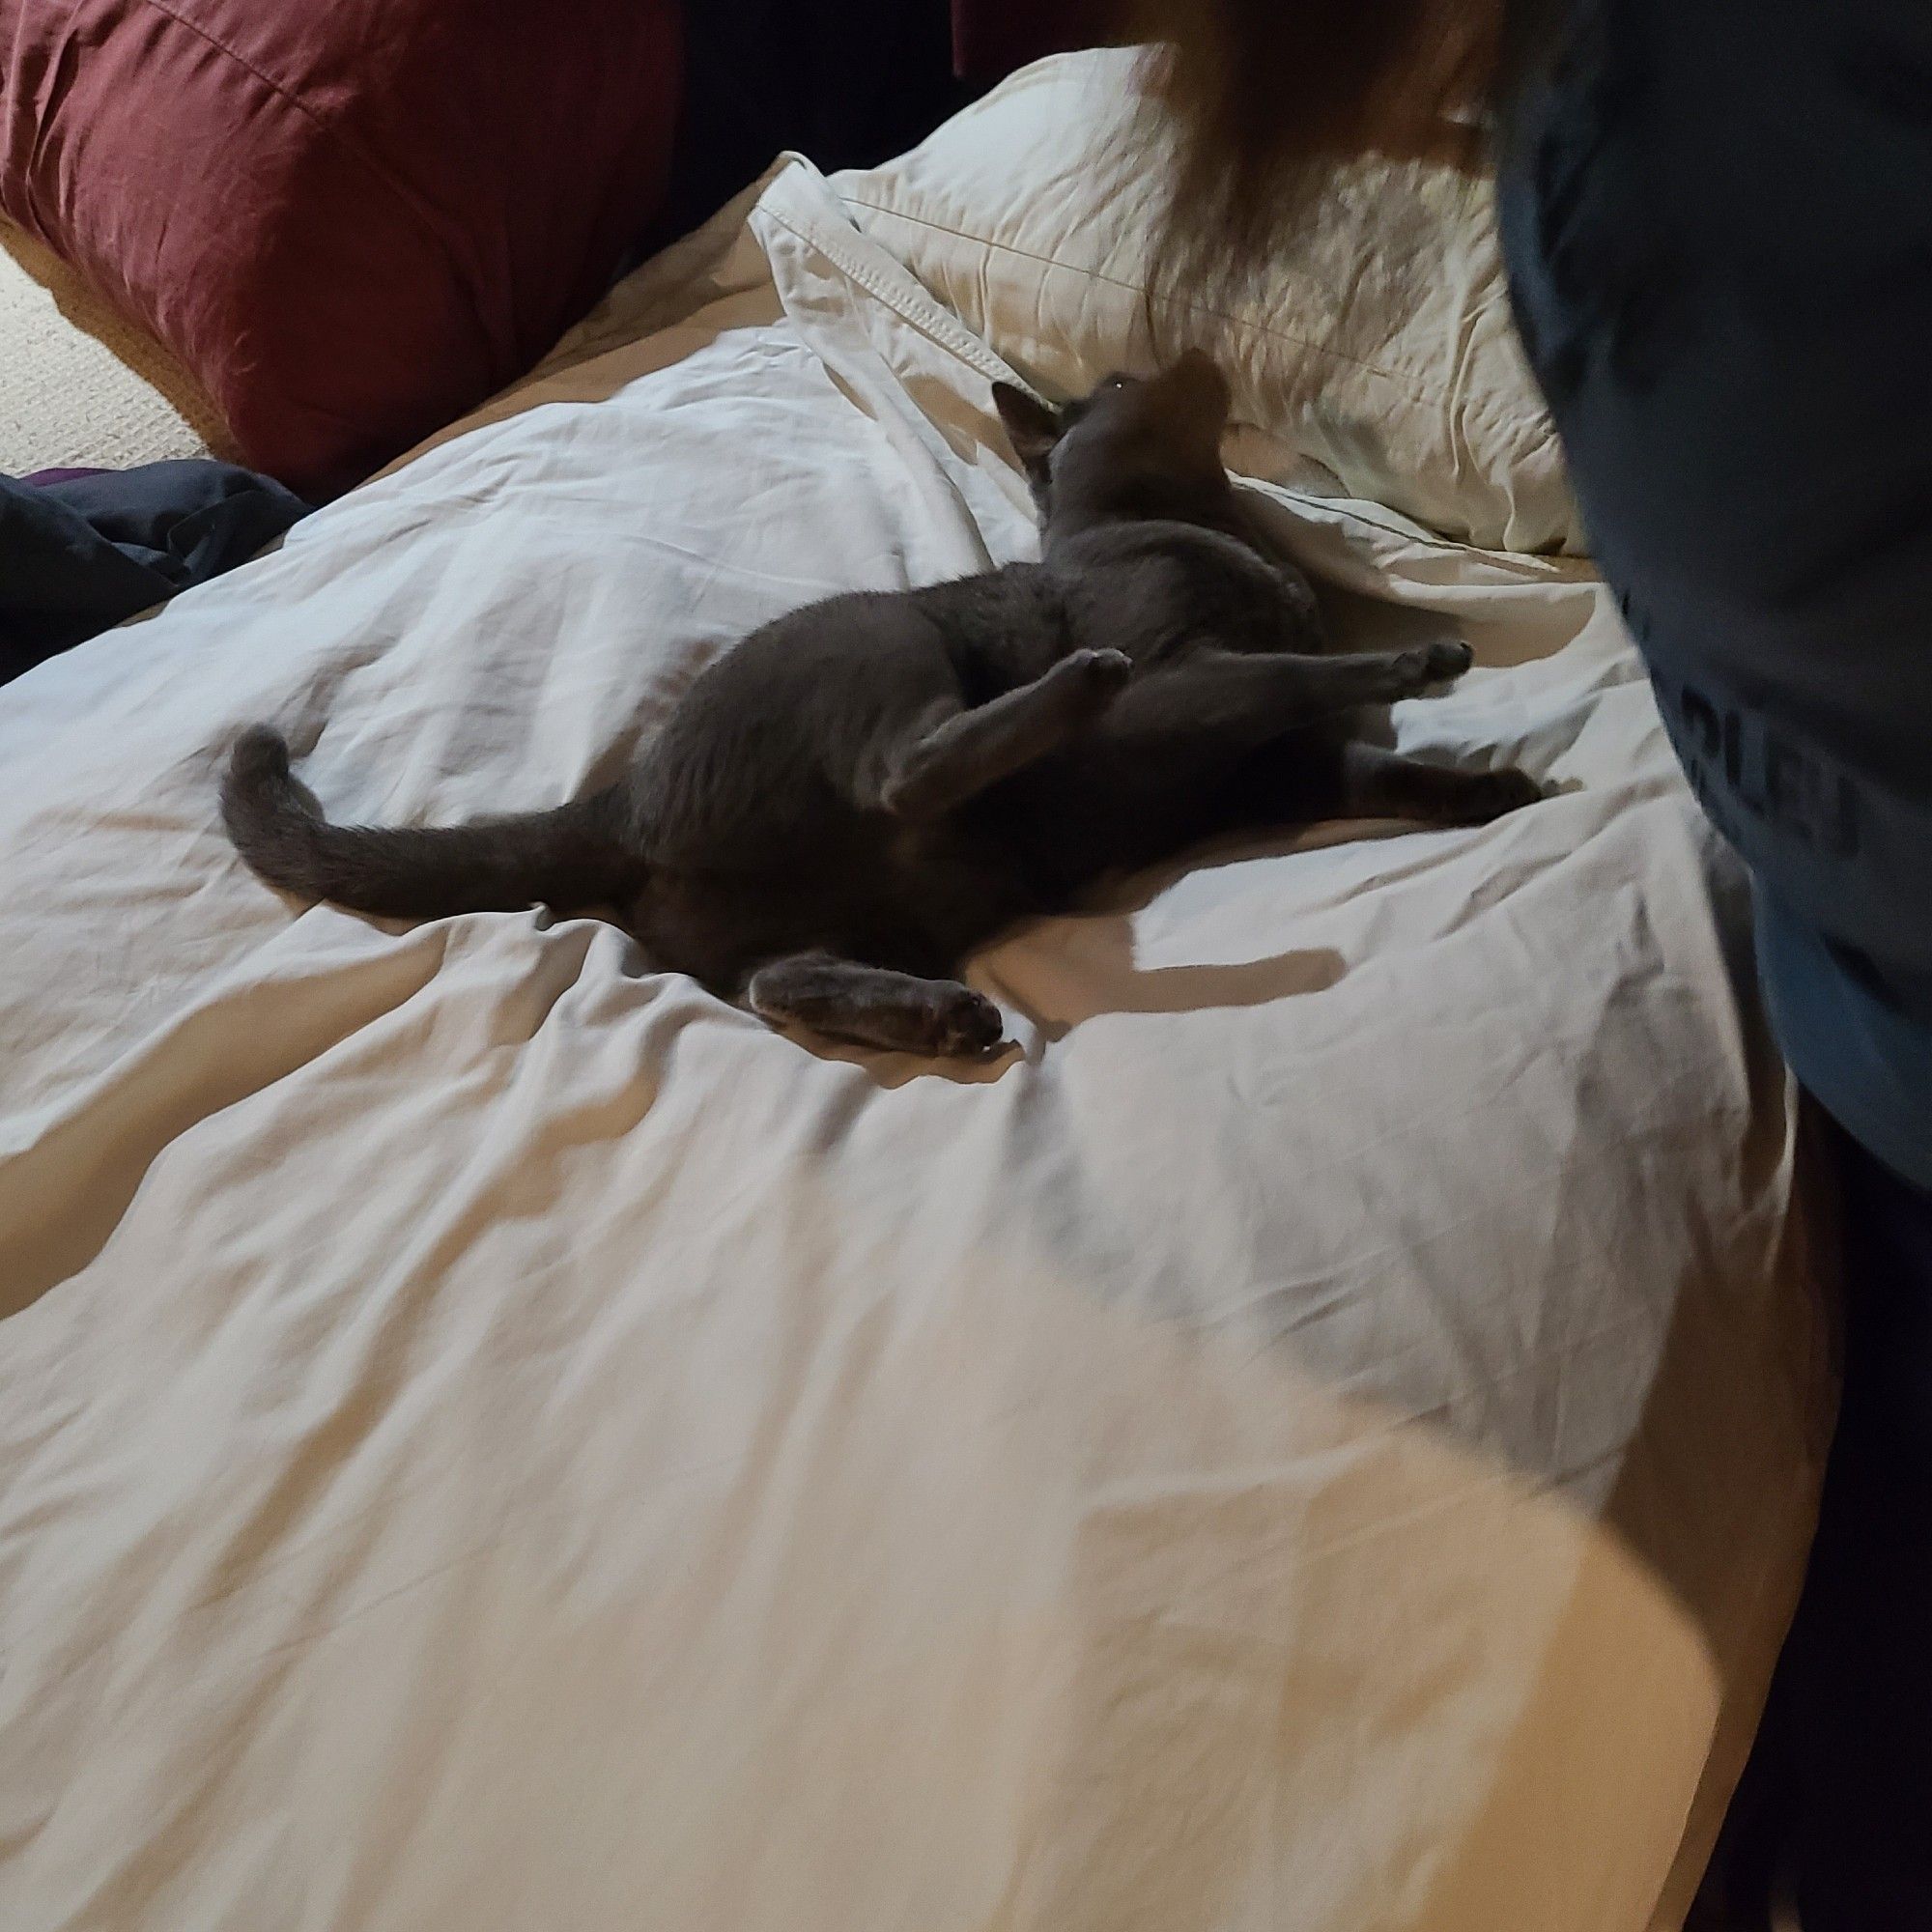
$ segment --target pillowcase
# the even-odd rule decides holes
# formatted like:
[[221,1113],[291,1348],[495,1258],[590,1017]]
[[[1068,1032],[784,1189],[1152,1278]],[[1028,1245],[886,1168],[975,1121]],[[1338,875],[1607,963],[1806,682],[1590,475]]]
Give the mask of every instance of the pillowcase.
[[677,0],[0,0],[0,208],[172,351],[219,407],[242,460],[316,496],[350,482],[521,374],[595,298],[663,185],[679,82]]
[[1005,77],[1020,66],[1051,53],[1104,44],[1126,38],[1120,29],[1130,11],[1118,0],[951,0],[954,72],[964,79],[984,84]]
[[[1226,318],[1199,308],[1179,319],[1191,333],[1226,327],[1214,343],[1234,384],[1236,416],[1272,439],[1286,469],[1313,459],[1345,494],[1384,504],[1448,535],[1493,549],[1582,549],[1557,438],[1515,334],[1487,185],[1445,166],[1367,160],[1339,169],[1262,294]],[[1159,171],[1120,138],[1139,104],[1136,49],[1109,49],[1056,56],[1019,71],[895,162],[834,178],[859,225],[891,250],[1000,355],[1049,394],[1080,391],[1113,368],[1142,369],[1152,357],[1144,306],[1160,189]]]

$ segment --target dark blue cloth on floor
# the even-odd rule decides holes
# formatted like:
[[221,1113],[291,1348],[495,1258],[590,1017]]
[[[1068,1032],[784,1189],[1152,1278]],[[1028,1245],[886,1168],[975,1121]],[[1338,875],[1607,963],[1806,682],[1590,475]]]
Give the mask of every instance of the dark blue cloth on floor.
[[184,459],[117,471],[48,472],[41,483],[0,477],[0,684],[47,658],[247,559],[307,513],[310,506],[273,481],[221,462]]

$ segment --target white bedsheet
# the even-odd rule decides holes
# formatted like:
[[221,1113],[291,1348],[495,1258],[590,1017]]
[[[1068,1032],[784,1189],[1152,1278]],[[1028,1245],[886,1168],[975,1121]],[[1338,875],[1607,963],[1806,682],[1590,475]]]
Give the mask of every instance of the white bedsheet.
[[1451,696],[1400,708],[1405,745],[1524,757],[1560,794],[1492,828],[1280,848],[1198,868],[1135,908],[1020,934],[976,963],[1022,1049],[980,1075],[804,1049],[649,965],[618,931],[536,911],[406,926],[286,904],[241,868],[215,824],[217,765],[240,724],[278,721],[335,812],[424,820],[562,799],[614,768],[707,658],[764,618],[832,589],[919,582],[1028,553],[1031,526],[985,396],[997,368],[796,164],[680,257],[635,279],[532,387],[296,530],[280,552],[0,692],[0,1923],[13,1932],[1626,1932],[1674,1922],[1742,1750],[1803,1562],[1825,1402],[1784,1081],[1740,987],[1741,891],[1684,790],[1615,615],[1582,569],[1432,543],[1384,511],[1276,497],[1298,549],[1364,639],[1417,625],[1464,631],[1482,666]]

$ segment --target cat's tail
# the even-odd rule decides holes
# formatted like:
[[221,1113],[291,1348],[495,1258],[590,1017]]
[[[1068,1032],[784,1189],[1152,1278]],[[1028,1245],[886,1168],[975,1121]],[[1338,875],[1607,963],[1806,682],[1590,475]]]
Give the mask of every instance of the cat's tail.
[[275,730],[257,724],[244,732],[234,748],[220,796],[223,821],[242,857],[270,884],[308,899],[325,899],[383,917],[430,918],[481,910],[520,910],[538,900],[564,910],[621,900],[640,883],[641,867],[623,848],[616,793],[608,790],[555,809],[433,829],[339,826],[328,822],[312,797],[291,773],[287,745]]

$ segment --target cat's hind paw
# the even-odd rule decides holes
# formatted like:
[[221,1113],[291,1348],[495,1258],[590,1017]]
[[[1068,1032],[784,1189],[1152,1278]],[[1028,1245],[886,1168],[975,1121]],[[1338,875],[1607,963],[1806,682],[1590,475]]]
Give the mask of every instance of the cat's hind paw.
[[1470,824],[1485,824],[1542,800],[1547,796],[1543,786],[1526,773],[1516,767],[1503,767],[1491,772],[1471,775],[1462,795],[1462,811],[1458,814]]
[[967,987],[951,988],[937,1006],[933,1015],[932,1051],[938,1057],[983,1059],[998,1049],[1005,1037],[1005,1018],[998,1005]]

